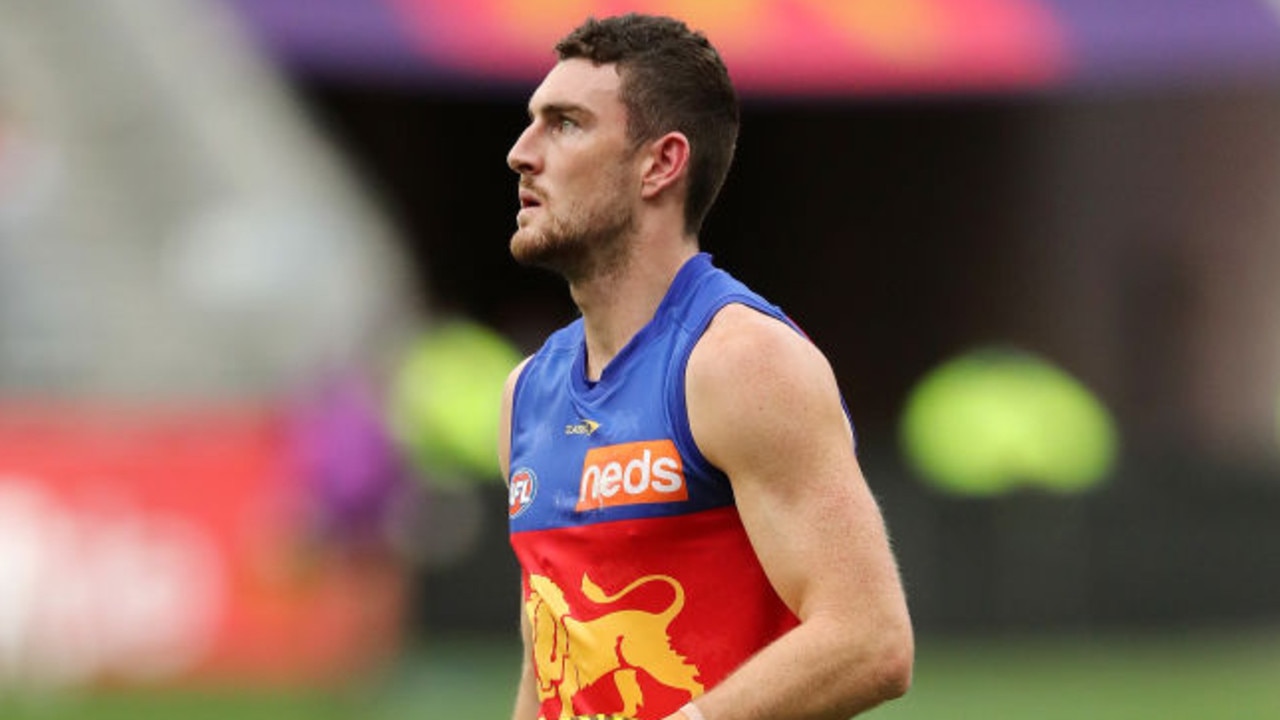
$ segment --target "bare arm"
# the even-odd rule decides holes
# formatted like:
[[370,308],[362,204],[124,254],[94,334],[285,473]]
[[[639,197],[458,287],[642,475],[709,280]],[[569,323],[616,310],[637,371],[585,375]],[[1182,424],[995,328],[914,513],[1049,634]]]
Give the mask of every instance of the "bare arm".
[[539,718],[540,706],[538,701],[536,681],[532,659],[530,630],[527,617],[521,612],[521,630],[524,651],[521,669],[521,675],[518,686],[511,720],[535,720]]
[[[531,643],[529,624],[521,606],[520,619],[523,653],[521,675],[517,689],[513,712],[511,720],[537,720],[540,711],[536,689],[536,680],[531,659]],[[514,390],[516,383],[528,360],[527,358],[509,374],[503,393],[500,417],[499,435],[497,444],[499,463],[504,478],[510,478],[510,450],[511,420]]]
[[707,720],[844,719],[904,693],[909,685],[913,660],[913,638],[904,595],[879,510],[865,482],[853,450],[853,438],[828,361],[810,342],[778,321],[743,306],[730,305],[719,313],[692,354],[687,371],[687,396],[692,433],[706,457],[728,474],[750,540],[774,588],[802,623],[767,647],[696,702]]

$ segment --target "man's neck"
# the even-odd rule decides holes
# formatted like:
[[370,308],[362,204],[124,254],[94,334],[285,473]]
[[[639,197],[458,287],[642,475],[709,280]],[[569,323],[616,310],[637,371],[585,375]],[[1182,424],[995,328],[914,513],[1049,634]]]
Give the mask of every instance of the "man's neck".
[[698,251],[696,243],[684,242],[661,251],[635,246],[628,257],[608,273],[570,283],[570,294],[583,316],[587,355],[586,371],[589,380],[599,380],[604,369],[632,338],[652,319],[680,268]]

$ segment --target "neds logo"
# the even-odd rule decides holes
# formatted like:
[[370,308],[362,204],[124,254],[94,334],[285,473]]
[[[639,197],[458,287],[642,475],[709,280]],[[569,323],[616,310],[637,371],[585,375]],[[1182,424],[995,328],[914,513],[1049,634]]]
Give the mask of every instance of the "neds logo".
[[679,453],[670,439],[619,444],[589,449],[585,457],[580,485],[580,494],[576,510],[581,511],[628,505],[679,501],[689,498]]

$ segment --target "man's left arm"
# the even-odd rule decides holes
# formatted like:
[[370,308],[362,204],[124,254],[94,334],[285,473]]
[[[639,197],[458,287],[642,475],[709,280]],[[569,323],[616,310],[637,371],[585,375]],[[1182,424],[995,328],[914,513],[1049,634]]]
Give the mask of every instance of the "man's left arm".
[[905,693],[910,683],[914,649],[912,631],[902,586],[879,509],[866,484],[854,452],[852,431],[829,363],[813,344],[779,321],[737,304],[721,310],[692,354],[687,371],[687,396],[691,428],[702,453],[729,476],[741,516],[759,560],[777,592],[801,623],[761,651],[695,703],[707,720],[844,719]]

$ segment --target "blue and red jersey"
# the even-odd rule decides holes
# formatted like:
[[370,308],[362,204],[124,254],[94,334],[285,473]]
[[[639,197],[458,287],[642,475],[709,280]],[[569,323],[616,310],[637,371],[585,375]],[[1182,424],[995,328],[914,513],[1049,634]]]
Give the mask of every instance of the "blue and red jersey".
[[542,717],[549,720],[601,713],[645,720],[664,717],[717,683],[759,649],[798,623],[767,580],[738,516],[729,479],[702,456],[692,438],[685,403],[685,370],[691,351],[718,310],[731,303],[741,303],[791,324],[782,312],[699,254],[683,265],[651,320],[608,365],[597,382],[588,382],[582,320],[578,320],[552,335],[525,367],[517,383],[513,401],[509,485],[511,542],[522,568],[525,612],[531,625]]

